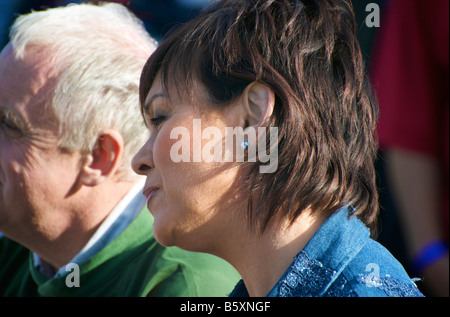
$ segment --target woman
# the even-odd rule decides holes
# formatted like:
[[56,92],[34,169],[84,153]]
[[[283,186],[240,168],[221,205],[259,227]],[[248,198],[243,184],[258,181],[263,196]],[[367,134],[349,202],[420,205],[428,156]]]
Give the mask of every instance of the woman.
[[375,128],[377,108],[364,72],[363,62],[355,34],[355,19],[349,1],[327,0],[304,1],[226,0],[217,3],[191,21],[173,30],[149,59],[142,73],[140,92],[142,113],[152,135],[133,160],[134,171],[147,177],[145,191],[148,208],[154,216],[154,233],[160,244],[218,255],[232,264],[243,277],[230,296],[422,296],[399,263],[380,245],[369,238],[369,230],[376,234],[377,196],[373,163],[376,151]]

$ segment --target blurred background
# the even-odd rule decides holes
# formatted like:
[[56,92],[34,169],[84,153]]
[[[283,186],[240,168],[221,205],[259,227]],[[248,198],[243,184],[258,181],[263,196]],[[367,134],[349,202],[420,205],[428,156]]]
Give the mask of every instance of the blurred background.
[[[429,296],[449,296],[448,232],[449,195],[449,0],[353,0],[358,27],[357,33],[369,74],[380,104],[380,114],[378,128],[380,151],[376,165],[380,195],[380,215],[378,240],[403,264],[410,276],[422,278],[417,284],[421,291]],[[191,19],[208,4],[210,0],[115,0],[129,8],[143,21],[148,32],[157,40],[161,40],[166,32],[175,25]],[[53,0],[0,0],[0,50],[7,44],[9,27],[17,16],[28,12],[83,1]]]

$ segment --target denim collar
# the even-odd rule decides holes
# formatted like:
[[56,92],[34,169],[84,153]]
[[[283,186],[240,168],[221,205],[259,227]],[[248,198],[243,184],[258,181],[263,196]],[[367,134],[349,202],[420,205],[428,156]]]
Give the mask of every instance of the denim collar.
[[[313,296],[311,297],[323,296],[340,275],[347,265],[362,249],[369,237],[369,231],[361,221],[355,217],[349,217],[349,208],[342,208],[331,215],[322,225],[303,249],[295,257],[293,262],[273,288],[267,295],[268,297],[291,296]],[[232,297],[242,297],[249,296],[242,279],[230,295]]]
[[337,211],[328,218],[306,245],[303,250],[311,258],[320,261],[326,267],[337,269],[337,273],[340,273],[346,266],[361,250],[367,242],[370,235],[369,229],[355,216],[351,216],[354,208],[343,208]]

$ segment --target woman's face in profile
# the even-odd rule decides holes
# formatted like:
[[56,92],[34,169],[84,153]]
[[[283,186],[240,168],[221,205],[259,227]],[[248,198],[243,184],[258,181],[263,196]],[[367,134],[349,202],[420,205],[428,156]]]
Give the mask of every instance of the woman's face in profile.
[[[192,105],[190,99],[178,96],[176,90],[169,87],[167,95],[160,81],[160,76],[157,76],[146,98],[144,110],[146,122],[151,131],[149,139],[135,156],[132,163],[134,171],[147,177],[144,194],[147,198],[147,206],[154,217],[154,235],[161,244],[168,246],[174,245],[198,251],[210,251],[211,246],[228,234],[226,223],[230,221],[231,215],[236,208],[235,201],[243,201],[238,197],[239,165],[222,159],[225,155],[225,149],[220,153],[219,149],[222,145],[225,128],[238,126],[241,122],[239,103],[232,104],[219,111],[206,103]],[[196,99],[205,100],[202,89],[197,85],[193,91]]]

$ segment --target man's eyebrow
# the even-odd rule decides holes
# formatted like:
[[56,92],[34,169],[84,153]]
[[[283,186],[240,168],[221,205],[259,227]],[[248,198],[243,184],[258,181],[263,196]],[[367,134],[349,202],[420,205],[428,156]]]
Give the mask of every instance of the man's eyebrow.
[[29,125],[22,115],[18,112],[14,110],[4,106],[0,106],[0,117],[2,121],[7,120],[23,133],[30,133],[31,129]]
[[6,107],[2,106],[0,106],[0,115],[6,117],[6,119],[10,120],[14,123],[16,124],[19,123],[24,123],[24,120],[20,114]]
[[147,99],[144,106],[144,114],[148,116],[149,114],[149,109],[151,105],[155,99],[160,97],[163,98],[168,98],[166,94],[161,93],[157,93],[148,98],[147,97],[148,101]]

